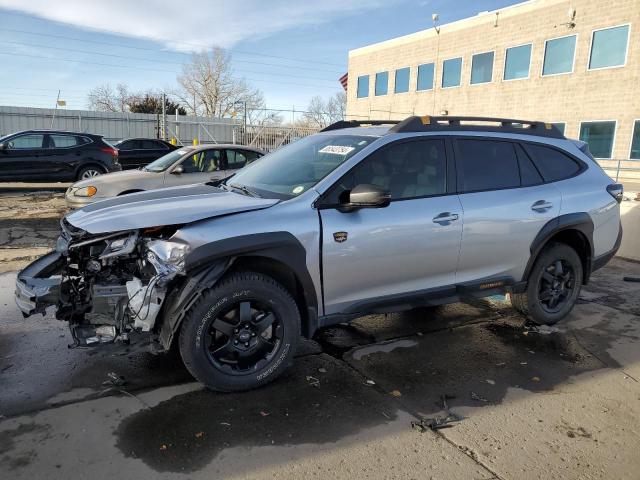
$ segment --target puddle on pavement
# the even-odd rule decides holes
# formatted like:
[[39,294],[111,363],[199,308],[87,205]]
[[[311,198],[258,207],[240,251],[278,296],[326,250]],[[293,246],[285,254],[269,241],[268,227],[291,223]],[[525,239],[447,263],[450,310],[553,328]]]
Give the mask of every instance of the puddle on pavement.
[[570,334],[555,332],[543,334],[528,330],[519,324],[501,322],[488,324],[482,327],[494,334],[504,343],[511,346],[523,348],[535,352],[559,357],[566,361],[574,363],[587,358],[590,356],[578,343],[574,336]]
[[241,446],[246,447],[328,443],[396,418],[396,405],[392,399],[365,385],[362,378],[347,366],[325,355],[299,358],[289,372],[268,386],[253,391],[235,394],[220,394],[203,389],[176,396],[149,409],[142,410],[124,420],[116,430],[117,446],[127,457],[138,458],[156,471],[191,472],[204,467],[225,449]]
[[475,324],[428,334],[421,337],[414,337],[417,343],[415,347],[361,355],[357,352],[369,347],[363,347],[345,355],[344,359],[365,376],[374,379],[379,386],[388,392],[397,391],[400,402],[412,411],[428,416],[439,414],[442,410],[444,397],[451,409],[460,406],[479,406],[499,404],[509,388],[516,387],[533,392],[548,391],[575,375],[588,371],[603,368],[603,364],[580,346],[572,334],[556,333],[541,334],[530,332],[524,335],[524,322],[517,319],[504,319],[494,323]]

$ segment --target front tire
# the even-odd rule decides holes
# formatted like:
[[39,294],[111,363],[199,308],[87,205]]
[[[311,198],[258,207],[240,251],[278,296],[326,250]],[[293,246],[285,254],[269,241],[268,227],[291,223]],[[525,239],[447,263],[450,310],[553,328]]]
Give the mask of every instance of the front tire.
[[568,315],[575,305],[582,285],[583,269],[581,260],[575,250],[566,244],[554,243],[546,247],[536,260],[528,279],[527,291],[523,293],[510,294],[512,306],[530,320],[538,325],[553,325]]
[[188,312],[182,324],[179,339],[180,354],[189,372],[209,389],[226,392],[250,390],[271,382],[286,370],[292,362],[296,342],[300,334],[300,316],[296,302],[285,288],[269,276],[251,272],[236,272],[225,277],[211,289],[206,290]]

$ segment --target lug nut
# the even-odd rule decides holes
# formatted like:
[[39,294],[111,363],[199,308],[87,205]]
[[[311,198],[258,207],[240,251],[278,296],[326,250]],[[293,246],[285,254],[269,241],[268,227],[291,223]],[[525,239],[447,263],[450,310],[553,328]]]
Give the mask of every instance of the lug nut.
[[234,344],[237,345],[238,344],[238,340],[234,340]]
[[252,337],[255,337],[256,335],[253,331],[251,334]]
[[239,330],[236,328],[235,330],[234,328],[234,333],[238,333]]
[[249,342],[245,342],[245,346],[248,347],[249,346]]

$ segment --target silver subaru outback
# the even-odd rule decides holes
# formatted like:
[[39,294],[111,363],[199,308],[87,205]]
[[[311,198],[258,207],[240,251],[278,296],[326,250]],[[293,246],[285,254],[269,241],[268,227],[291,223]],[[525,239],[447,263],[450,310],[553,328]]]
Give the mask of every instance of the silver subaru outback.
[[594,161],[584,143],[565,138],[554,126],[538,122],[464,117],[412,117],[400,122],[339,122],[262,158],[224,182],[153,190],[94,203],[64,217],[56,250],[30,264],[18,275],[16,300],[25,317],[55,306],[57,318],[68,321],[76,346],[120,345],[164,352],[176,344],[189,371],[209,388],[221,391],[247,390],[271,382],[291,364],[298,336],[312,337],[317,329],[371,313],[397,311],[508,292],[514,307],[536,324],[553,324],[571,312],[583,284],[616,253],[621,240],[619,204],[623,192]]

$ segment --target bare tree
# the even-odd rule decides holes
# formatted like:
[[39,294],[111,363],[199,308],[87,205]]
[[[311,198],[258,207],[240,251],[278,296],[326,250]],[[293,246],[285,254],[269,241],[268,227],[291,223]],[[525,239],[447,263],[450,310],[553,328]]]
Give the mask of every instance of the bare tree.
[[129,103],[132,96],[126,84],[118,84],[114,89],[111,85],[107,83],[94,88],[89,92],[87,97],[88,101],[88,108],[92,110],[111,112],[127,112]]
[[244,79],[236,77],[233,73],[231,65],[231,58],[229,54],[217,47],[208,52],[194,54],[191,62],[183,65],[183,73],[176,78],[181,88],[176,94],[191,114],[215,117],[229,117],[235,112],[244,114],[245,102],[247,111],[263,109],[264,103],[264,98],[261,91],[248,85]]
[[338,92],[326,101],[318,96],[312,98],[303,116],[304,123],[313,127],[322,128],[330,124],[344,119],[346,107],[346,95],[342,92]]

